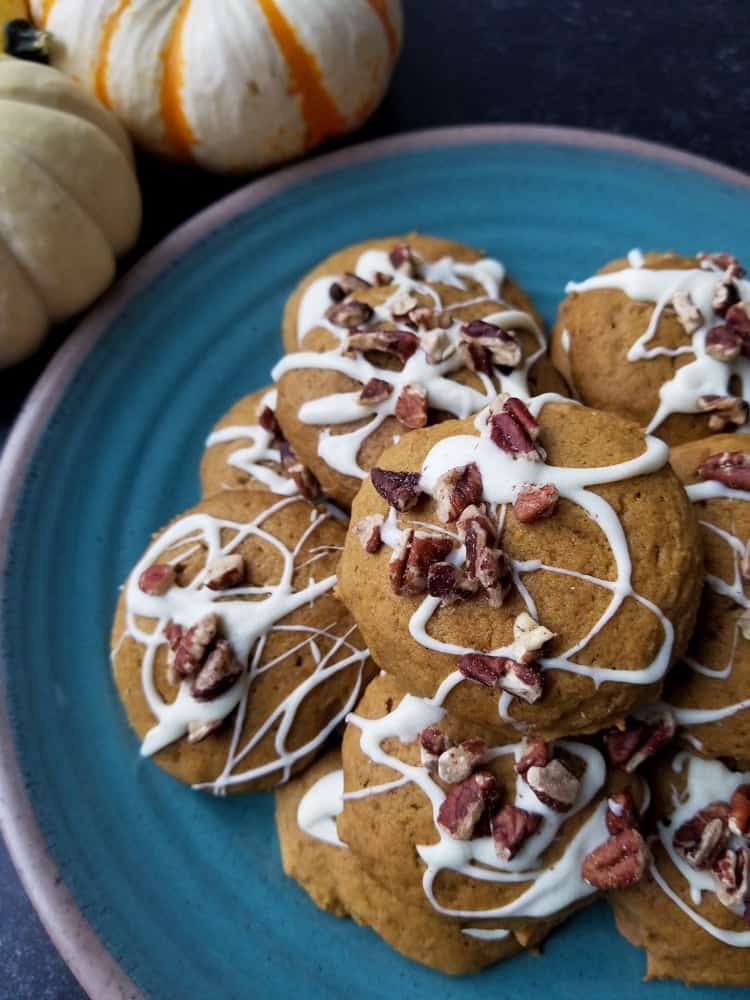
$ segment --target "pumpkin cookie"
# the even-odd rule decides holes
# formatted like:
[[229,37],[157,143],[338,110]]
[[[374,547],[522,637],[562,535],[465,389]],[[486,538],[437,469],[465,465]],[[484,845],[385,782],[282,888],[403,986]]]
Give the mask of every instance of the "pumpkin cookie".
[[319,907],[340,916],[351,916],[358,924],[370,927],[390,945],[406,957],[449,974],[463,974],[476,971],[516,954],[522,947],[511,932],[489,941],[465,934],[461,922],[410,904],[385,888],[365,870],[354,853],[340,840],[336,831],[335,816],[342,806],[343,776],[339,750],[329,753],[276,793],[276,821],[284,871],[299,883]]
[[743,280],[745,270],[728,254],[701,254],[694,258],[665,253],[631,251],[627,258],[608,262],[595,277],[568,285],[551,338],[550,353],[554,365],[564,375],[576,395],[585,404],[625,416],[674,445],[746,424],[750,391],[750,282]]
[[[605,760],[594,746],[574,741],[547,743],[540,738],[496,746],[491,734],[445,713],[438,700],[429,701],[405,694],[390,677],[375,678],[347,725],[343,743],[344,803],[337,822],[338,833],[366,871],[408,906],[458,922],[464,933],[491,940],[509,931],[525,946],[536,944],[566,916],[594,899],[597,889],[633,883],[643,875],[649,854],[638,829],[635,802],[624,794],[610,802]],[[618,810],[617,830],[610,812]]]
[[467,417],[487,404],[501,386],[521,395],[544,391],[567,392],[564,384],[547,359],[540,321],[527,297],[506,274],[502,265],[461,244],[414,234],[356,245],[331,257],[311,273],[292,296],[284,317],[284,341],[295,350],[280,361],[272,373],[279,386],[278,417],[286,437],[329,495],[348,507],[363,479],[384,448],[410,430],[453,416]]
[[278,499],[265,492],[234,490],[208,498],[158,532],[123,586],[112,631],[112,657],[115,681],[130,722],[142,741],[141,752],[180,780],[215,793],[263,788],[280,783],[304,767],[355,703],[368,657],[347,611],[332,594],[344,526],[299,498]]
[[653,861],[649,875],[637,885],[612,893],[609,897],[620,932],[633,944],[647,949],[647,978],[674,978],[689,983],[750,986],[750,893],[748,889],[750,813],[750,773],[733,772],[721,763],[681,753],[672,761],[663,761],[650,772],[656,835],[651,842]]
[[447,710],[473,723],[493,728],[504,741],[513,740],[518,729],[532,730],[550,739],[619,724],[628,714],[657,698],[668,669],[685,649],[693,624],[702,582],[702,558],[693,510],[667,461],[667,446],[624,420],[565,401],[538,397],[527,406],[518,399],[501,396],[473,420],[450,422],[413,433],[385,453],[356,498],[339,575],[339,592],[357,622],[376,662],[416,695],[444,698]]
[[693,503],[702,532],[706,567],[705,583],[696,629],[683,662],[669,677],[664,696],[689,747],[708,757],[727,757],[750,769],[750,564],[750,438],[745,434],[719,435],[672,449],[671,462]]

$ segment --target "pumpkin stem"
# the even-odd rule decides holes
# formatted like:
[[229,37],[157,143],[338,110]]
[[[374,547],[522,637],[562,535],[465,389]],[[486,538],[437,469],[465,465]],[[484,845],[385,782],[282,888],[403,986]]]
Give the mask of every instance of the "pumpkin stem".
[[50,60],[50,44],[51,36],[49,32],[37,28],[27,20],[20,18],[9,21],[5,25],[5,50],[9,55],[32,62],[48,64]]

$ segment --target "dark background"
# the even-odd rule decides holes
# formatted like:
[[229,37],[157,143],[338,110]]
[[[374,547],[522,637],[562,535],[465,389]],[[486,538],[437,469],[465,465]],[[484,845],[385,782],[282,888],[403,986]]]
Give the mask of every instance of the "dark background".
[[[529,122],[580,126],[627,134],[675,145],[742,169],[750,169],[750,131],[746,125],[750,103],[750,65],[746,43],[750,19],[748,0],[502,0],[405,0],[407,41],[389,94],[371,121],[350,142],[419,128],[481,122]],[[15,1000],[67,1000],[84,996],[40,926],[0,844],[0,997]],[[189,216],[241,184],[241,180],[214,177],[140,158],[140,173],[144,191],[145,225],[139,245],[122,269]],[[0,442],[9,428],[33,382],[68,331],[56,331],[37,358],[0,375]]]

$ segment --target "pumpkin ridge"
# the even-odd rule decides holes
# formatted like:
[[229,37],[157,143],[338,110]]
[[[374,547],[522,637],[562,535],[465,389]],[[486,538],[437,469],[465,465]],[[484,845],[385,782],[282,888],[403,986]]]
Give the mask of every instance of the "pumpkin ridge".
[[122,15],[132,0],[120,0],[103,22],[100,39],[100,51],[94,73],[94,90],[96,95],[107,108],[112,107],[107,84],[107,74],[109,66],[109,59],[112,42],[119,21]]
[[400,46],[395,27],[392,22],[387,7],[386,0],[368,0],[369,5],[382,23],[391,51],[394,56],[398,55]]
[[182,48],[182,38],[185,22],[190,9],[191,0],[180,0],[178,8],[162,55],[163,67],[160,95],[161,115],[168,143],[179,156],[189,160],[191,148],[198,142],[187,116],[181,99],[185,76],[185,59]]
[[324,85],[320,68],[315,55],[302,45],[293,26],[284,15],[274,0],[257,0],[288,67],[291,82],[290,93],[299,93],[302,106],[302,112],[307,130],[308,146],[316,145],[325,138],[341,134],[346,131],[346,124],[334,101]]

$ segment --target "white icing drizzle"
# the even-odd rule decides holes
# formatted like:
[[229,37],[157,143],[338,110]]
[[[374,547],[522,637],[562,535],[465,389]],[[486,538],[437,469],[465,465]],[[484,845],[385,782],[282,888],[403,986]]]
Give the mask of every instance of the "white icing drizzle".
[[570,351],[570,335],[569,330],[566,328],[562,330],[560,341],[563,351],[568,355]]
[[[715,892],[716,886],[710,871],[699,871],[691,867],[673,846],[673,838],[676,831],[699,811],[715,801],[728,801],[737,786],[750,781],[750,773],[743,774],[731,771],[718,761],[706,760],[684,752],[677,755],[673,762],[673,769],[678,773],[686,770],[686,787],[681,797],[673,790],[676,807],[667,825],[664,821],[658,824],[657,835],[675,868],[688,884],[692,901],[696,907],[700,905],[703,892]],[[730,931],[714,925],[684,901],[667,883],[653,864],[651,870],[657,884],[681,910],[705,931],[725,944],[734,947],[750,948],[750,931]],[[740,838],[733,837],[730,841],[730,847],[741,843]],[[741,910],[737,907],[731,910],[740,916]]]
[[[630,267],[619,271],[596,275],[581,282],[569,282],[565,293],[584,292],[599,289],[616,289],[625,293],[630,299],[656,303],[648,326],[628,351],[628,361],[638,361],[662,355],[671,357],[692,354],[695,359],[681,367],[660,388],[660,403],[647,428],[650,433],[658,428],[671,413],[699,413],[698,398],[705,395],[724,396],[730,394],[730,380],[736,375],[741,381],[743,398],[750,398],[750,362],[741,355],[732,362],[719,361],[706,353],[705,340],[708,329],[724,321],[713,310],[711,302],[724,274],[718,270],[698,267],[686,270],[674,269],[655,270],[644,267],[642,259],[629,256]],[[690,345],[674,348],[648,346],[655,334],[660,317],[676,292],[687,292],[703,316],[703,324],[690,338]],[[742,301],[750,302],[750,281],[736,280]]]
[[[281,458],[279,450],[273,447],[273,434],[256,424],[226,426],[211,433],[205,443],[207,448],[227,442],[246,440],[251,442],[249,446],[232,451],[226,460],[229,465],[239,469],[264,484],[274,493],[281,496],[290,496],[298,492],[295,483],[289,478],[263,463],[273,463],[280,466]],[[260,406],[275,410],[277,394],[275,389],[265,394],[262,398]]]
[[[195,786],[220,794],[233,785],[278,772],[282,781],[287,779],[295,762],[321,745],[356,702],[361,683],[361,667],[369,654],[347,640],[353,630],[338,636],[331,629],[278,624],[288,615],[333,589],[337,578],[332,575],[295,590],[293,586],[296,559],[310,535],[325,521],[327,514],[317,513],[300,535],[292,551],[264,526],[265,522],[284,507],[301,501],[291,498],[278,501],[244,524],[203,513],[191,513],[172,524],[154,541],[133,570],[125,586],[126,635],[142,645],[141,683],[146,701],[157,722],[146,734],[140,752],[148,757],[187,734],[189,722],[221,721],[237,708],[230,748],[223,771],[215,780]],[[188,628],[211,611],[219,614],[222,632],[240,663],[248,667],[232,687],[214,700],[200,701],[191,696],[189,681],[183,681],[173,702],[165,702],[155,687],[154,668],[157,650],[166,643],[165,628],[170,621]],[[161,596],[145,594],[137,584],[142,570],[160,561],[162,554],[188,540],[198,539],[205,550],[205,563],[235,551],[250,536],[273,548],[283,561],[279,582],[258,587],[246,585],[218,592],[202,586],[206,573],[205,566],[186,587],[172,586]],[[282,664],[306,645],[315,659],[315,670],[280,702],[243,747],[239,746],[249,691],[256,676]],[[345,706],[305,745],[290,751],[285,743],[299,706],[314,689],[350,665],[360,666]],[[274,742],[277,759],[241,772],[235,769],[276,723]],[[272,631],[290,631],[301,635],[300,642],[271,661],[262,659],[267,639]],[[149,628],[139,624],[138,618],[148,618]],[[222,543],[222,533],[230,533],[229,540]]]
[[[487,375],[479,373],[482,391],[463,385],[449,377],[465,366],[458,350],[442,362],[431,364],[423,347],[419,346],[399,371],[374,366],[360,351],[351,356],[345,354],[347,330],[332,323],[324,315],[331,304],[329,289],[338,276],[330,275],[315,279],[303,295],[298,312],[298,344],[312,327],[322,327],[335,336],[339,343],[335,348],[321,353],[305,351],[287,355],[275,367],[272,374],[276,382],[287,372],[304,368],[338,372],[364,385],[374,377],[392,385],[390,397],[375,405],[363,405],[359,400],[359,391],[332,394],[304,403],[299,410],[299,419],[307,425],[324,427],[318,438],[318,455],[335,471],[357,478],[365,478],[366,472],[357,461],[361,445],[394,412],[400,391],[406,385],[420,385],[427,394],[428,406],[465,419],[495,398],[497,390]],[[478,303],[503,303],[499,295],[506,272],[500,262],[488,258],[465,264],[447,256],[421,265],[422,277],[419,281],[394,270],[386,251],[372,249],[364,252],[356,263],[355,274],[373,283],[378,272],[391,275],[393,292],[374,312],[373,321],[392,321],[391,306],[406,292],[423,294],[431,298],[437,311],[443,308],[440,294],[427,282],[438,282],[462,289],[467,287],[462,278],[468,278],[482,286],[486,295],[456,304],[455,309]],[[496,379],[502,390],[525,399],[529,393],[527,379],[529,369],[545,350],[544,337],[531,316],[526,312],[509,308],[482,318],[506,330],[526,330],[535,336],[539,347],[526,356],[518,368],[506,375],[495,369]],[[329,428],[360,419],[368,421],[359,428],[346,433],[332,434]],[[443,332],[456,348],[463,321],[455,321]]]
[[298,804],[297,817],[298,826],[308,835],[332,846],[346,848],[344,842],[339,838],[335,820],[343,808],[343,793],[344,781],[342,768],[327,773],[315,782],[305,794]]
[[633,248],[628,252],[627,257],[628,263],[630,267],[635,269],[642,268],[645,263],[645,259],[641,250],[637,248]]

